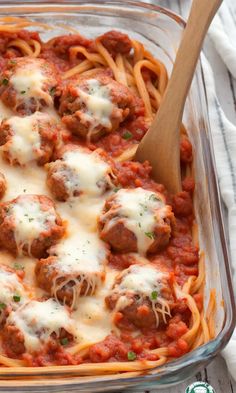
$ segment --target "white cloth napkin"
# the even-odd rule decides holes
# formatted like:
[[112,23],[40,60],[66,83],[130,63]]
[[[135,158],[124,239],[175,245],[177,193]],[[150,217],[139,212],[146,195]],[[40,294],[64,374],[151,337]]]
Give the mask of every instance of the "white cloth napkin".
[[[236,126],[231,123],[226,117],[220,105],[216,95],[213,73],[209,63],[204,54],[201,57],[206,88],[209,110],[209,117],[213,138],[213,142],[217,171],[219,184],[222,197],[228,209],[228,228],[229,232],[230,248],[233,276],[233,285],[236,290]],[[232,339],[222,354],[228,363],[230,355],[230,345],[233,339],[235,340],[235,349],[236,347],[236,329]],[[236,380],[236,362],[233,376]],[[235,361],[236,359],[236,350],[235,352]]]
[[[209,64],[203,56],[203,64],[204,76],[207,88],[207,93],[209,105],[209,113],[211,128],[213,135],[213,141],[219,182],[222,197],[228,209],[228,225],[232,266],[234,275],[233,280],[234,288],[236,293],[236,126],[229,122],[221,108],[217,99],[215,91],[213,75]],[[236,9],[234,0],[229,0],[223,3],[210,28],[209,35],[219,55],[234,78],[236,78]],[[222,353],[226,361],[230,373],[236,381],[236,329],[230,341]]]

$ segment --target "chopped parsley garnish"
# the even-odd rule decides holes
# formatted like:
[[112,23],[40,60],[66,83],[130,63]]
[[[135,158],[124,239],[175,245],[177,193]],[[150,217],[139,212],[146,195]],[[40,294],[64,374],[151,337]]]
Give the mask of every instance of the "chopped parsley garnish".
[[29,222],[32,222],[34,219],[35,218],[29,218]]
[[14,294],[13,299],[15,302],[20,302],[21,298],[19,295],[15,295]]
[[24,266],[18,263],[15,263],[14,266],[15,269],[18,270],[24,270]]
[[152,194],[149,196],[149,200],[158,201],[159,201],[159,198],[155,195],[157,194]]
[[54,96],[55,94],[56,89],[57,88],[53,87],[49,90],[50,95]]
[[117,193],[120,189],[120,187],[117,187],[113,189],[113,192]]
[[8,79],[4,78],[2,81],[2,85],[6,85],[4,86],[8,85],[9,81]]
[[158,292],[156,291],[154,291],[152,292],[150,298],[151,296],[151,300],[156,300],[158,295]]
[[24,90],[19,93],[24,94],[27,92]]
[[145,232],[145,235],[151,239],[154,239],[155,238],[155,234],[152,232]]
[[129,351],[127,355],[128,360],[131,361],[135,360],[137,356],[135,352],[131,351]]
[[139,221],[138,225],[141,229],[141,223]]
[[0,310],[3,310],[7,307],[5,303],[0,303]]
[[67,345],[69,341],[68,338],[64,337],[66,338],[62,338],[60,341],[61,345],[65,346],[66,345]]
[[148,210],[148,206],[147,205],[143,203],[139,203],[139,204],[143,210],[143,211],[147,211]]
[[16,61],[14,60],[10,60],[10,64],[15,65],[16,65]]
[[123,139],[128,140],[132,138],[133,136],[131,132],[127,131],[126,130],[122,136]]

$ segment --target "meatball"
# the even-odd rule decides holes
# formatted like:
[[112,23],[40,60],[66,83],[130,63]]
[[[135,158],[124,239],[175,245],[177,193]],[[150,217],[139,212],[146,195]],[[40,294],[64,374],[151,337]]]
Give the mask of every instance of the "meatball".
[[170,310],[173,303],[173,294],[170,285],[170,277],[169,273],[158,270],[152,265],[136,265],[132,265],[117,276],[110,295],[106,297],[105,301],[108,308],[122,314],[121,318],[115,319],[115,321],[119,327],[127,327],[131,325],[140,328],[157,328],[161,324],[166,323],[167,319],[170,315]]
[[34,114],[24,117],[20,117],[14,116],[6,120],[4,120],[0,126],[0,145],[3,146],[4,158],[12,164],[25,165],[33,161],[37,161],[38,165],[43,165],[51,160],[57,140],[59,130],[56,121],[47,114],[39,112],[35,112]]
[[41,258],[47,255],[47,249],[58,241],[64,234],[65,230],[61,219],[55,209],[55,205],[51,199],[42,195],[20,195],[15,199],[0,204],[0,245],[5,248],[15,255],[21,255],[23,254],[32,256],[36,258]]
[[6,191],[7,185],[6,179],[4,175],[0,172],[0,199],[2,199]]
[[1,289],[0,294],[0,328],[5,322],[6,318],[12,310],[16,310],[20,306],[21,306],[27,297],[25,289],[22,282],[22,278],[12,269],[4,265],[0,265],[0,285]]
[[60,151],[58,155],[58,160],[49,164],[48,169],[47,183],[55,198],[61,201],[65,201],[71,197],[76,197],[84,194],[92,196],[99,196],[112,187],[112,168],[106,160],[98,153],[96,151],[92,152],[87,149],[74,145],[65,145]]
[[116,56],[119,52],[120,53],[124,55],[128,55],[130,52],[132,47],[132,43],[130,39],[126,34],[116,31],[113,30],[108,32],[97,38],[108,51],[112,56]]
[[8,356],[12,357],[16,357],[24,353],[25,351],[24,340],[24,336],[20,329],[13,325],[5,325],[5,326],[2,332],[2,336],[4,349],[5,349]]
[[96,284],[92,283],[91,284],[91,280],[84,279],[83,274],[78,272],[77,274],[66,273],[62,270],[58,264],[58,258],[55,256],[51,256],[46,259],[42,259],[37,262],[35,270],[36,279],[37,279],[38,286],[57,298],[60,301],[64,303],[73,308],[76,308],[77,301],[80,296],[92,295]]
[[146,190],[139,188],[134,189],[121,189],[107,200],[102,214],[99,219],[100,238],[109,243],[114,250],[122,252],[138,252],[143,255],[146,253],[154,253],[168,244],[171,234],[171,228],[174,223],[174,217],[170,206],[165,204],[164,196],[159,193]]
[[40,352],[52,340],[57,344],[61,343],[63,345],[66,337],[66,343],[72,341],[75,334],[73,323],[67,308],[59,304],[51,298],[46,301],[39,301],[33,300],[26,303],[17,310],[11,313],[7,319],[2,334],[4,344],[4,348],[8,356],[18,356],[26,352],[31,353]]
[[125,86],[115,81],[106,74],[98,73],[99,74],[87,78],[83,77],[79,78],[75,81],[68,83],[63,92],[60,100],[59,113],[63,116],[62,120],[67,127],[75,134],[91,140],[98,140],[104,133],[109,133],[116,130],[123,121],[134,113],[139,99]]
[[71,237],[51,248],[49,251],[50,256],[48,258],[39,260],[36,265],[35,272],[38,286],[48,292],[51,296],[75,309],[77,307],[80,296],[93,295],[97,288],[105,278],[105,264],[107,260],[107,247],[100,241],[99,243],[95,235],[88,235],[86,241],[78,236]]
[[16,113],[23,116],[28,115],[42,109],[44,106],[52,106],[54,93],[59,81],[58,76],[53,65],[43,59],[25,57],[23,58],[17,58],[13,60],[9,60],[6,67],[2,73],[0,78],[1,82],[0,89],[0,98],[6,106],[11,108]]

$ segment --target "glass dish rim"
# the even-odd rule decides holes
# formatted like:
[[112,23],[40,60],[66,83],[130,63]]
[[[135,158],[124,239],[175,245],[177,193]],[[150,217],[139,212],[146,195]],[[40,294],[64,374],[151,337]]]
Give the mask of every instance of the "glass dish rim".
[[[112,388],[112,383],[128,383],[133,384],[149,382],[153,381],[158,375],[158,379],[162,377],[174,374],[184,367],[196,365],[203,361],[208,361],[216,355],[224,346],[233,332],[234,324],[234,320],[236,316],[235,309],[234,294],[232,284],[230,277],[230,257],[229,257],[222,216],[222,210],[220,204],[220,196],[218,183],[216,175],[216,168],[211,133],[212,132],[208,132],[209,138],[207,145],[210,155],[210,163],[212,171],[212,180],[214,189],[216,192],[216,196],[218,223],[222,245],[222,250],[224,257],[224,267],[227,280],[229,296],[230,296],[230,306],[228,306],[227,315],[222,329],[216,338],[176,360],[161,366],[151,369],[152,374],[147,374],[135,377],[120,378],[114,374],[104,381],[110,382]],[[6,2],[1,2],[0,7],[0,14],[4,15],[3,10],[11,4],[13,7],[12,11],[22,13],[20,8],[23,4],[25,10],[31,8],[30,14],[42,14],[45,12],[57,12],[61,14],[71,12],[79,11],[80,7],[91,5],[95,7],[105,6],[107,8],[121,5],[128,8],[134,8],[135,6],[142,10],[150,10],[158,14],[165,14],[171,19],[178,23],[181,28],[185,28],[186,22],[182,17],[166,8],[158,5],[145,3],[141,1],[125,0],[103,1],[97,0],[91,0],[87,2],[83,0],[41,0],[29,0],[20,3],[16,0],[9,0]],[[203,100],[200,104],[202,113],[204,114],[205,124],[208,131],[211,129],[209,122],[206,89],[202,67],[200,59],[200,66],[196,73],[197,80],[200,80],[203,92],[202,96]],[[47,367],[40,368],[42,378],[52,376],[65,376],[69,374],[75,376],[77,374],[70,371],[66,372],[60,371],[60,366],[57,366],[58,371],[52,374],[47,373]],[[31,374],[26,373],[28,368],[22,368],[22,373],[14,374],[14,369],[12,369],[12,378],[19,376],[35,376],[39,373]],[[104,376],[100,375],[94,377],[91,383],[102,382]],[[72,381],[72,385],[78,384],[81,388],[84,384],[77,379]],[[0,381],[4,375],[4,366],[0,370]],[[51,6],[45,11],[39,6]],[[30,382],[34,383],[33,379],[26,382],[30,387]],[[61,7],[55,10],[56,5]]]

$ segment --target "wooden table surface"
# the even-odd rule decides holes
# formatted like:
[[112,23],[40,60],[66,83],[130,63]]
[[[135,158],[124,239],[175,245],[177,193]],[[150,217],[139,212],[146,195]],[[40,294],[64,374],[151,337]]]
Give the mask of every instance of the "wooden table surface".
[[[222,107],[227,117],[232,123],[236,124],[236,82],[235,80],[228,71],[215,49],[210,40],[207,38],[204,45],[204,52],[210,62],[214,72],[217,94]],[[150,390],[151,393],[159,392],[168,393],[184,393],[187,386],[192,383],[198,380],[205,381],[212,385],[214,388],[216,393],[236,393],[236,384],[229,375],[226,366],[224,359],[219,355],[208,367],[203,369],[192,378],[174,387],[160,390]],[[189,0],[161,0],[159,1],[155,1],[155,3],[173,10],[174,11],[187,17],[189,8]],[[232,11],[236,17],[236,6]],[[148,393],[147,389],[144,393]]]

